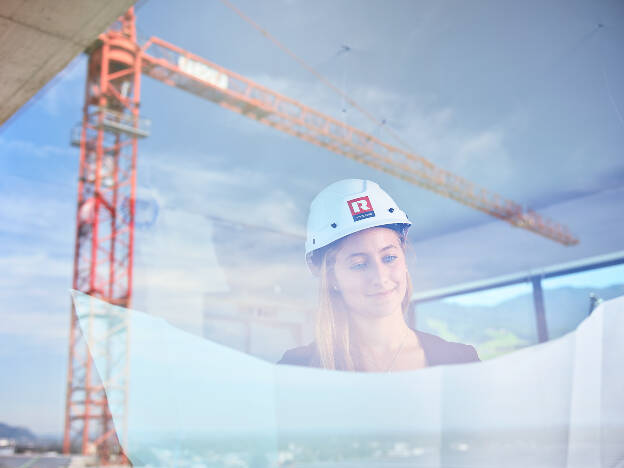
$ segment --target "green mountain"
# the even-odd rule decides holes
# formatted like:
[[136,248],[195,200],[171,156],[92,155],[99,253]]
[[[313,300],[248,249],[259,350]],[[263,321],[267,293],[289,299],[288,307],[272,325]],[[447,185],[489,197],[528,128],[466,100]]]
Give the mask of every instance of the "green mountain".
[[29,429],[21,427],[17,427],[8,425],[0,422],[0,438],[12,439],[19,443],[35,442],[37,438]]
[[[475,345],[482,359],[493,357],[526,346],[537,343],[537,333],[533,297],[532,293],[512,298],[494,306],[473,305],[469,306],[441,301],[435,301],[419,304],[416,309],[416,325],[418,329],[435,334],[451,341],[458,341]],[[549,339],[553,339],[574,330],[582,320],[588,316],[590,305],[590,293],[607,300],[624,295],[624,285],[616,285],[604,288],[584,288],[566,287],[544,290],[544,305]]]

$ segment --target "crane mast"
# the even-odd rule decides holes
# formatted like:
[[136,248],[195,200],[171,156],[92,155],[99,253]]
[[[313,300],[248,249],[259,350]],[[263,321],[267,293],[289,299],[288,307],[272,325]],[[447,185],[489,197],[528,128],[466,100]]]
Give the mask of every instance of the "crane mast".
[[[125,308],[131,304],[134,230],[134,205],[136,182],[137,139],[147,135],[145,124],[139,117],[141,67],[140,52],[136,39],[134,12],[132,7],[110,30],[100,36],[89,52],[88,68],[82,124],[72,136],[72,143],[80,147],[80,154],[73,276],[73,288]],[[127,355],[127,317],[123,314],[106,317],[104,327],[90,319],[88,329],[81,333],[76,312],[72,305],[63,452],[78,451],[84,454],[96,453],[103,462],[124,460],[117,434],[125,434],[124,428],[114,428],[109,407],[113,404],[124,406],[127,399],[128,360]],[[108,364],[102,375],[97,374],[90,353],[104,353]],[[115,390],[107,395],[104,390],[104,382]]]
[[[73,276],[73,288],[121,307],[116,315],[106,314],[104,327],[91,325],[81,332],[75,308],[71,308],[69,355],[63,449],[87,454],[96,453],[101,463],[126,462],[121,445],[125,444],[128,391],[128,318],[123,311],[131,305],[136,182],[137,140],[148,135],[148,122],[139,117],[141,73],[213,102],[225,108],[431,191],[565,245],[573,245],[579,241],[563,226],[524,209],[519,205],[436,166],[426,159],[388,144],[371,135],[260,85],[242,76],[155,37],[140,46],[137,41],[134,9],[132,8],[90,47],[82,123],[73,136],[72,143],[80,147],[80,154]],[[101,376],[95,369],[90,353],[105,353],[108,365]],[[114,428],[110,408],[114,403],[117,407],[123,427]],[[104,382],[111,391],[104,393]],[[89,312],[97,318],[97,310]]]

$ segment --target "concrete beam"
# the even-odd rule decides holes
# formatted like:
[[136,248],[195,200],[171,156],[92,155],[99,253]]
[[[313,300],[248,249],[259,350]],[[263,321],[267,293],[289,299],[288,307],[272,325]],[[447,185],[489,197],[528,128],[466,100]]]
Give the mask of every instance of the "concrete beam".
[[84,50],[137,0],[1,0],[0,8],[0,126],[8,120],[75,57]]

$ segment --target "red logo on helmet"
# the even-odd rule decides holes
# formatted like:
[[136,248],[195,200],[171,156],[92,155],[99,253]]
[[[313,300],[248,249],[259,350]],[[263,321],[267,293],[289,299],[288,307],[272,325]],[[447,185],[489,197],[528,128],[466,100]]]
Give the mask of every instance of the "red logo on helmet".
[[358,221],[364,219],[375,216],[373,208],[368,196],[362,197],[350,200],[347,202],[354,221]]

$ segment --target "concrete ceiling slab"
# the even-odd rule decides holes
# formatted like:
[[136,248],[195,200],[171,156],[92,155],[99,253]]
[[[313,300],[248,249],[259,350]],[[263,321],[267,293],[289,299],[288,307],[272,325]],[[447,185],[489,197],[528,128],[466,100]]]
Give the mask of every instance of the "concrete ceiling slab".
[[122,14],[135,3],[135,0],[109,0],[104,2],[97,0],[59,0],[52,2],[45,0],[3,0],[0,4],[0,58],[1,68],[0,91],[0,126],[13,115],[76,56],[86,48]]

